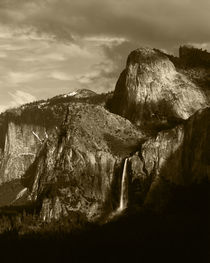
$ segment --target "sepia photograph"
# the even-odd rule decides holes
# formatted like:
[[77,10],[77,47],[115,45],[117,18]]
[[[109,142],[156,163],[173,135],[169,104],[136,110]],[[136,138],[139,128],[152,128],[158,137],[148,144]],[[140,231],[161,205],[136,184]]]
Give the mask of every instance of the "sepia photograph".
[[0,0],[0,263],[7,263],[55,263],[70,262],[93,263],[148,263],[152,262],[183,263],[210,263],[210,0],[12,0]]

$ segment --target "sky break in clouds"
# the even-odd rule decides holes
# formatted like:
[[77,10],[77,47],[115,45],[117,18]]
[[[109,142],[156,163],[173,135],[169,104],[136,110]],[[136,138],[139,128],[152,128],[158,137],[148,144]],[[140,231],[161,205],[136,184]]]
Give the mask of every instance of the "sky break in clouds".
[[115,84],[120,73],[124,67],[127,56],[132,50],[142,46],[147,46],[164,49],[172,53],[176,52],[180,44],[192,44],[210,50],[210,25],[209,21],[210,5],[209,0],[130,0],[109,0],[103,1],[97,0],[0,0],[0,111],[37,99],[45,99],[58,94],[70,92],[82,88],[88,88],[100,93],[114,89]]

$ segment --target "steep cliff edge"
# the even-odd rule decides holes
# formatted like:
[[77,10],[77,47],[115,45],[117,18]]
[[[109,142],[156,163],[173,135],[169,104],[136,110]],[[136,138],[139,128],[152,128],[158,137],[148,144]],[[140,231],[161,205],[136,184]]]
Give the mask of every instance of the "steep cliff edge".
[[[71,93],[60,95],[45,101],[44,100],[35,102],[21,106],[21,107],[8,110],[0,115],[0,183],[1,187],[0,200],[0,206],[15,204],[15,205],[27,203],[28,190],[29,189],[22,185],[22,178],[26,172],[36,159],[36,158],[42,150],[50,134],[55,133],[60,129],[60,125],[64,122],[67,113],[68,105],[72,103],[87,103],[95,105],[99,104],[103,105],[110,94],[100,94],[100,95],[88,90],[78,90],[78,91]],[[24,196],[20,198],[20,194]]]
[[[34,204],[39,204],[39,215],[42,220],[49,221],[66,216],[71,217],[72,213],[79,212],[85,215],[89,221],[119,209],[122,210],[134,204],[140,206],[154,202],[162,189],[167,190],[169,185],[185,185],[197,184],[210,179],[209,170],[209,115],[208,100],[202,90],[185,75],[177,71],[174,65],[165,54],[157,50],[145,49],[138,49],[129,55],[126,68],[121,75],[116,86],[113,97],[111,93],[98,95],[91,91],[83,90],[57,96],[51,99],[24,105],[19,108],[10,110],[0,115],[0,191],[0,205],[18,205],[21,200]],[[104,108],[105,104],[113,113]],[[6,191],[12,183],[11,191]]]
[[[187,120],[185,124],[179,125],[173,129],[158,133],[157,136],[151,138],[142,144],[141,150],[129,158],[130,175],[131,185],[131,192],[140,203],[155,202],[159,191],[163,183],[167,181],[169,184],[187,186],[194,184],[199,184],[205,182],[210,181],[210,147],[209,143],[210,139],[209,133],[210,125],[210,108],[205,108],[207,109],[200,110]],[[154,197],[154,192],[156,192],[156,197]],[[166,191],[169,189],[164,189],[162,190]]]
[[109,94],[103,94],[99,95],[89,90],[79,90],[72,93],[57,96],[45,101],[39,101],[24,105],[18,108],[12,109],[0,114],[0,131],[1,129],[0,138],[0,184],[8,182],[12,180],[19,179],[23,176],[25,172],[33,162],[39,150],[41,149],[42,145],[49,135],[62,124],[66,115],[67,105],[70,103],[77,102],[97,104],[103,104]]
[[[120,191],[122,184],[126,184],[124,188],[128,190],[128,208],[134,204],[138,206],[156,204],[159,200],[156,196],[161,196],[162,192],[170,192],[171,185],[186,186],[210,181],[209,143],[210,113],[210,108],[206,108],[197,112],[186,121],[172,129],[159,132],[155,137],[147,138],[128,121],[107,111],[100,106],[77,104],[68,107],[67,117],[60,130],[51,134],[33,164],[24,176],[24,186],[29,189],[31,200],[42,202],[41,217],[45,220],[57,219],[63,216],[67,216],[72,212],[81,211],[90,221],[105,213],[109,213],[117,209],[122,198]],[[127,178],[123,181],[122,175],[126,170]],[[127,156],[126,168],[121,165]]]
[[42,204],[41,215],[44,220],[49,220],[63,216],[67,216],[71,211],[79,211],[83,213],[90,219],[101,215],[107,210],[111,211],[117,207],[119,202],[119,190],[121,172],[118,177],[116,172],[121,170],[121,163],[124,157],[138,148],[143,137],[142,133],[135,128],[129,121],[119,116],[110,113],[100,106],[78,103],[72,103],[68,108],[65,121],[59,130],[51,134],[33,164],[26,173],[23,179],[24,185],[30,189],[30,199],[34,201],[41,199]]
[[64,109],[57,107],[59,106],[49,108],[41,102],[36,104],[23,106],[19,108],[8,111],[0,115],[0,129],[1,127],[0,142],[1,155],[0,162],[0,184],[13,180],[21,178],[30,165],[36,159],[36,155],[44,141],[47,139],[48,135],[62,120],[62,116]]
[[8,123],[8,128],[6,133],[5,142],[2,159],[0,163],[0,183],[8,182],[14,179],[20,179],[33,161],[35,160],[36,154],[39,148],[42,143],[42,141],[45,137],[45,131],[44,127],[40,127],[35,125],[28,125],[19,123],[19,124],[12,122]]
[[169,58],[160,51],[147,48],[141,48],[131,52],[128,58],[126,68],[122,73],[118,81],[115,89],[113,98],[108,105],[111,111],[127,118],[139,126],[159,129],[171,127],[183,120],[185,120],[198,110],[207,106],[208,105],[208,101],[205,95],[199,87],[198,87],[183,74],[177,72],[174,65],[169,59]]

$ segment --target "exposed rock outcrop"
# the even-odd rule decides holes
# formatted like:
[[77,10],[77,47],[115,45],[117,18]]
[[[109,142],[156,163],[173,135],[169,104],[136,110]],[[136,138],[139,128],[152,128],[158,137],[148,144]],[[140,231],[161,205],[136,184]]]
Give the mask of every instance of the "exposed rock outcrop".
[[4,149],[3,150],[3,155],[0,164],[0,183],[2,183],[21,178],[29,167],[32,164],[36,157],[37,152],[40,146],[44,140],[46,135],[46,130],[42,127],[18,123],[10,122],[8,124],[8,128],[6,133]]
[[44,220],[50,220],[53,218],[58,218],[63,215],[67,215],[73,211],[79,211],[83,213],[90,219],[101,215],[106,210],[111,210],[119,204],[119,194],[113,194],[113,187],[117,193],[120,184],[117,180],[116,172],[120,169],[123,158],[136,149],[137,149],[143,136],[129,121],[118,116],[110,113],[100,106],[97,106],[80,103],[69,105],[65,121],[60,130],[51,134],[43,147],[34,163],[29,169],[24,177],[24,185],[30,189],[30,196],[31,200],[41,199],[42,204],[41,215]]
[[[15,204],[26,200],[40,204],[40,215],[43,220],[47,221],[80,212],[90,220],[95,219],[118,208],[122,211],[133,203],[140,206],[154,201],[154,193],[162,183],[163,179],[171,184],[180,185],[188,185],[210,179],[209,144],[210,109],[206,107],[209,103],[201,88],[191,81],[183,74],[177,71],[174,65],[165,54],[159,51],[145,48],[136,50],[129,55],[126,68],[119,79],[112,99],[110,94],[104,94],[98,95],[91,91],[81,90],[58,96],[46,101],[35,102],[6,112],[0,115],[0,178],[1,190],[6,182],[8,190],[13,181],[19,186],[12,196],[6,198],[10,203]],[[102,106],[106,104],[113,113],[111,113]],[[3,200],[2,205],[8,204]]]
[[162,178],[172,184],[179,185],[188,185],[210,180],[210,147],[209,143],[210,139],[209,133],[210,125],[210,107],[199,111],[188,120],[185,124],[179,125],[173,129],[161,132],[156,136],[143,143],[141,150],[129,158],[129,162],[131,181],[131,188],[133,187],[132,193],[137,195],[137,198],[141,203],[151,201],[155,202],[152,198],[153,189],[158,188]]
[[66,116],[67,105],[75,101],[79,102],[81,100],[85,102],[89,99],[93,98],[93,103],[98,100],[102,102],[101,96],[90,90],[78,90],[78,91],[64,95],[58,96],[46,101],[40,101],[24,105],[18,108],[9,110],[0,115],[0,131],[1,129],[0,138],[0,184],[13,180],[21,178],[29,167],[34,161],[38,152],[41,149],[42,145],[51,133],[55,130],[59,128]]
[[138,125],[153,128],[161,129],[165,127],[171,127],[183,120],[187,119],[198,110],[207,106],[208,105],[208,101],[204,93],[184,75],[177,72],[172,62],[160,51],[147,48],[142,48],[134,51],[128,57],[126,68],[122,73],[117,83],[113,98],[109,105],[110,109],[115,113],[127,118]]
[[1,151],[0,162],[0,184],[13,180],[21,178],[29,167],[34,161],[38,152],[50,133],[61,123],[65,113],[65,108],[58,105],[48,106],[47,102],[38,102],[31,105],[25,105],[19,108],[10,110],[0,115],[0,127],[1,131],[0,138],[0,147]]
[[178,57],[164,53],[164,55],[168,57],[170,60],[175,66],[177,71],[184,75],[203,91],[207,98],[209,104],[210,106],[210,53],[205,50],[199,49],[192,46],[188,46],[184,45],[186,46],[181,46],[179,50],[179,57]]

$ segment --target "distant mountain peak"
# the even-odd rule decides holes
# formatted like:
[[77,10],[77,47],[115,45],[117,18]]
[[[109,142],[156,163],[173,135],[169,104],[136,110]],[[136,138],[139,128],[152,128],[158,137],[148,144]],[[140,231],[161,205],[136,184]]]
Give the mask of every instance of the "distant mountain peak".
[[84,98],[91,97],[96,95],[98,94],[88,89],[79,89],[77,90],[64,95],[64,97],[69,97],[80,98]]
[[[43,221],[49,221],[66,217],[70,218],[75,213],[81,213],[89,221],[98,220],[123,209],[128,205],[129,209],[135,206],[140,207],[157,201],[159,207],[159,202],[155,195],[155,190],[160,196],[162,189],[168,193],[173,184],[193,184],[210,178],[208,166],[209,140],[208,132],[210,111],[206,93],[189,77],[175,65],[173,58],[159,50],[148,48],[140,48],[133,51],[128,57],[127,64],[118,81],[114,93],[99,94],[87,89],[73,90],[44,101],[37,101],[0,114],[0,207],[4,205],[37,205],[41,208],[37,212]],[[182,59],[176,58],[178,62],[182,63]]]

